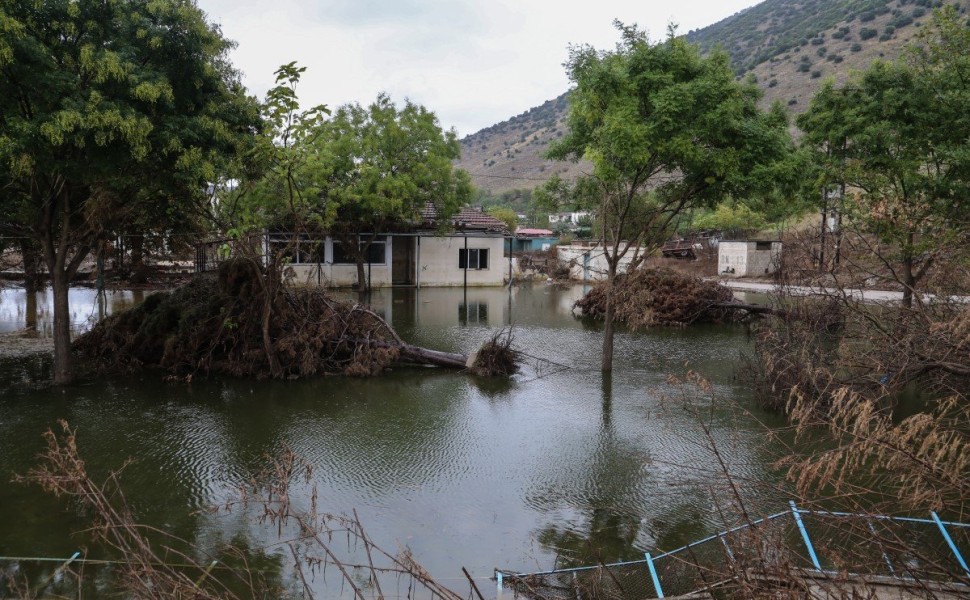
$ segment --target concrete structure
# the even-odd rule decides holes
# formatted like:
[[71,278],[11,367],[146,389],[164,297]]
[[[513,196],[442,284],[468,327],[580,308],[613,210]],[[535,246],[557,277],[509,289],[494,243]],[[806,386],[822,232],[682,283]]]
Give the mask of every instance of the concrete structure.
[[[501,286],[507,281],[510,266],[505,256],[506,239],[504,235],[478,232],[466,232],[438,236],[430,233],[381,235],[372,242],[364,271],[371,288],[398,286]],[[356,287],[358,275],[356,264],[341,252],[339,242],[328,236],[319,240],[301,240],[300,248],[291,254],[290,274],[293,283],[300,285],[317,285],[329,287]]]
[[[363,233],[359,235],[360,244],[368,246],[363,275],[371,288],[437,286],[454,287],[502,286],[512,275],[512,262],[506,253],[508,235],[503,222],[474,208],[463,208],[451,218],[447,231],[441,234],[434,206],[429,203],[422,212],[420,221],[401,225],[398,231],[377,234]],[[293,284],[333,287],[357,287],[359,274],[354,257],[343,249],[341,241],[323,233],[317,235],[305,234],[294,240],[294,234],[286,232],[266,233],[262,242],[264,255],[284,253],[288,263],[284,276]],[[196,247],[196,272],[204,272],[217,268],[218,264],[233,254],[231,239],[200,243]]]
[[516,230],[515,237],[512,241],[512,252],[529,252],[544,251],[559,243],[559,237],[555,235],[551,230],[530,228],[520,228]]
[[548,215],[548,220],[550,224],[565,223],[570,225],[574,225],[578,224],[579,220],[585,217],[591,217],[591,213],[588,211],[574,211],[572,212],[565,212],[553,213]]
[[779,267],[782,253],[782,242],[778,241],[740,240],[742,241],[721,241],[718,246],[718,273],[723,276],[740,277],[761,276],[772,273]]
[[[557,252],[559,261],[570,266],[570,279],[581,281],[593,281],[606,279],[608,274],[608,265],[605,254],[601,246],[596,242],[574,242],[567,246],[557,246]],[[620,261],[618,268],[619,273],[625,272],[633,258],[634,252],[632,248]]]

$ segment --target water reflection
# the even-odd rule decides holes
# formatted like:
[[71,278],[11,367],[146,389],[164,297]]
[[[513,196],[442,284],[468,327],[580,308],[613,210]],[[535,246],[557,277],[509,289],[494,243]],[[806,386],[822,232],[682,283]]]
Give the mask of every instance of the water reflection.
[[[22,287],[0,288],[0,334],[25,329],[35,330],[41,337],[51,337],[53,325],[53,292],[49,289],[33,294],[27,294]],[[143,301],[145,296],[154,292],[139,290],[107,290],[100,296],[95,289],[85,288],[71,288],[69,296],[69,309],[73,334],[83,333],[107,315],[133,307]]]
[[[104,474],[130,456],[137,460],[125,473],[125,487],[139,518],[205,545],[242,538],[259,547],[275,537],[253,525],[246,514],[215,516],[195,509],[222,502],[285,445],[294,449],[313,465],[321,509],[338,514],[357,509],[371,536],[389,549],[405,543],[432,573],[451,578],[465,565],[475,576],[489,576],[495,566],[521,570],[550,566],[557,554],[581,561],[594,554],[604,559],[640,557],[641,551],[716,529],[721,525],[710,496],[719,481],[704,436],[692,414],[664,403],[679,391],[667,381],[668,373],[683,373],[687,365],[708,374],[718,395],[754,411],[743,385],[734,380],[737,352],[747,344],[743,327],[712,327],[617,334],[615,372],[605,379],[599,371],[600,325],[572,317],[571,309],[583,289],[540,285],[507,289],[376,289],[368,300],[409,342],[435,349],[467,353],[508,323],[514,323],[516,345],[530,355],[568,366],[565,371],[537,379],[478,378],[427,368],[398,369],[372,380],[331,377],[292,382],[259,382],[225,379],[199,380],[190,385],[162,385],[158,372],[100,381],[58,392],[22,389],[0,394],[0,481],[31,466],[41,446],[40,433],[63,417],[78,428],[80,447],[93,473]],[[83,519],[33,488],[0,484],[0,547],[9,553],[49,556],[69,555],[78,544],[68,533],[83,527]],[[765,444],[757,424],[719,407],[708,424],[739,478],[776,484],[771,447]],[[5,295],[0,310],[1,323],[20,322],[19,302]],[[752,505],[776,508],[777,498],[755,489]],[[97,305],[81,304],[71,311],[86,317]]]

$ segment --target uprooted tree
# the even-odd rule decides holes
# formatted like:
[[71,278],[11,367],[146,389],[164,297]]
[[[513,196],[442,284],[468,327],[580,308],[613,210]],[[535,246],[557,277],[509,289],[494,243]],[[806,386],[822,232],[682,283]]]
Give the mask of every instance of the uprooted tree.
[[789,155],[790,143],[783,110],[777,105],[767,114],[757,108],[758,88],[735,81],[726,53],[715,53],[702,58],[698,49],[670,32],[663,42],[651,43],[643,31],[616,22],[623,38],[614,51],[598,51],[588,46],[572,47],[566,69],[576,87],[570,95],[569,133],[548,152],[552,159],[590,160],[594,170],[571,185],[554,178],[543,190],[546,204],[582,206],[596,213],[599,247],[607,262],[602,371],[612,370],[615,308],[612,287],[623,260],[633,269],[663,242],[681,214],[695,207],[710,206],[729,196],[739,197],[774,187],[778,164]]
[[[322,374],[375,375],[394,364],[419,364],[465,369],[480,375],[510,375],[518,369],[517,353],[511,348],[511,334],[499,335],[485,344],[472,364],[465,355],[416,347],[402,340],[385,320],[364,306],[337,301],[320,289],[277,287],[271,296],[262,291],[267,276],[255,262],[240,257],[221,264],[217,279],[201,277],[173,292],[150,295],[140,306],[105,319],[74,342],[77,353],[102,371],[115,372],[146,367],[160,368],[174,377],[189,378],[196,374],[219,374],[263,378],[298,378]],[[264,331],[271,340],[272,356],[265,350]]]

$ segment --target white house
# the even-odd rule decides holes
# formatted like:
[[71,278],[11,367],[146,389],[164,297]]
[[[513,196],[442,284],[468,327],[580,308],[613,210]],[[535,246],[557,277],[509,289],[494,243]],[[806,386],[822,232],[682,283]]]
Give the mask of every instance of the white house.
[[[454,286],[459,287],[502,286],[511,275],[511,264],[505,255],[508,236],[504,223],[476,209],[464,208],[452,218],[453,230],[443,234],[437,232],[432,205],[422,213],[423,222],[409,231],[378,234],[368,247],[364,275],[371,288],[398,286]],[[287,233],[266,234],[265,253],[285,251],[289,261],[287,274],[295,285],[316,285],[330,287],[351,287],[357,285],[358,272],[356,263],[338,240],[328,235],[302,235],[293,245],[293,234]],[[208,270],[225,258],[211,248],[197,247],[197,270]],[[365,234],[360,237],[369,239],[371,235]]]
[[782,242],[775,241],[742,240],[740,241],[721,241],[718,246],[718,271],[721,275],[731,277],[761,276],[772,273],[777,269],[780,264],[782,249]]
[[578,224],[579,220],[584,217],[590,217],[591,213],[588,211],[575,211],[573,212],[567,212],[553,213],[548,215],[548,220],[551,225],[562,222],[570,225],[574,225]]

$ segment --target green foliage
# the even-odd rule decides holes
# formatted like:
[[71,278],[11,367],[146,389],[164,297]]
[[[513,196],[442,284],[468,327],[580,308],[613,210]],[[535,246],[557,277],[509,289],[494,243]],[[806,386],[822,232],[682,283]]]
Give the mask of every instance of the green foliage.
[[518,226],[518,218],[516,212],[510,208],[504,207],[494,207],[487,210],[487,214],[501,220],[507,226],[509,233],[514,233]]
[[248,98],[226,56],[232,45],[193,3],[176,0],[46,0],[42,2],[4,2],[0,7],[0,174],[0,230],[31,237],[41,245],[55,288],[55,381],[66,382],[71,378],[68,353],[69,325],[66,300],[68,282],[94,246],[115,233],[136,226],[165,229],[188,212],[198,212],[204,206],[208,184],[218,180],[260,127],[256,104]]
[[854,220],[899,251],[892,259],[901,265],[899,279],[910,292],[932,263],[934,254],[943,251],[947,243],[958,243],[970,229],[970,206],[965,202],[970,195],[970,154],[966,151],[970,117],[965,109],[970,103],[970,32],[953,9],[937,13],[932,24],[922,30],[903,58],[893,63],[876,62],[842,89],[830,83],[822,88],[813,100],[809,111],[798,118],[798,125],[805,133],[804,143],[813,150],[818,167],[817,188],[843,182],[858,192],[846,208]]
[[874,28],[862,27],[859,31],[859,36],[861,40],[865,41],[877,36],[878,34],[878,30]]
[[367,232],[381,232],[392,226],[418,218],[426,203],[434,204],[440,217],[446,218],[471,198],[471,186],[466,172],[452,168],[452,161],[460,157],[460,149],[454,131],[443,132],[434,113],[409,101],[399,108],[385,95],[381,94],[368,108],[354,103],[340,107],[331,119],[319,125],[312,143],[314,158],[305,176],[320,193],[316,210],[325,225],[355,235]]
[[731,236],[742,236],[762,229],[768,224],[764,215],[753,210],[743,203],[733,203],[725,202],[719,204],[714,211],[705,214],[694,220],[693,227],[697,229],[711,229],[723,231]]

